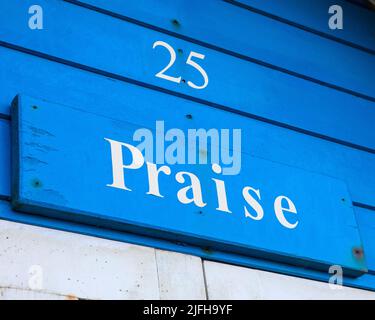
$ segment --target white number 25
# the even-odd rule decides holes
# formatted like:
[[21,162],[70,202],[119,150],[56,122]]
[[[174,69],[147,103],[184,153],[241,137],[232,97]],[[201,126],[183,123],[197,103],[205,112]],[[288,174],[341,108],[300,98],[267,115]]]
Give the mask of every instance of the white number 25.
[[[158,46],[162,46],[166,48],[170,54],[170,60],[167,66],[155,75],[157,77],[170,81],[177,83],[181,83],[181,77],[176,77],[170,76],[164,73],[174,64],[176,58],[176,54],[173,48],[167,43],[163,41],[156,41],[153,45],[153,49]],[[195,89],[203,89],[207,86],[209,81],[207,74],[203,68],[196,62],[191,59],[195,58],[203,60],[205,57],[205,55],[192,51],[191,51],[186,62],[186,64],[190,65],[200,72],[203,78],[204,82],[202,85],[197,85],[190,81],[186,82],[189,86]]]

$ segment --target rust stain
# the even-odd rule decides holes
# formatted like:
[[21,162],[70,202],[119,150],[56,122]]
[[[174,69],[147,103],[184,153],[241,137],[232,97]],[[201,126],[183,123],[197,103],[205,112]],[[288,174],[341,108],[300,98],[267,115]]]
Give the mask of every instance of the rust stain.
[[364,252],[362,248],[360,247],[354,247],[352,251],[354,256],[357,260],[361,260],[364,259]]
[[212,249],[208,247],[203,247],[205,248],[201,248],[204,253],[208,255],[214,254],[213,253]]

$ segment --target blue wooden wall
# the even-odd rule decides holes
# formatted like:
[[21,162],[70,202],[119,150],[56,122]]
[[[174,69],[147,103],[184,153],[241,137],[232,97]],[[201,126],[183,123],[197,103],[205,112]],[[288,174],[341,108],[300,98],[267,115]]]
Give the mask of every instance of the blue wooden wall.
[[[257,134],[247,152],[253,155],[338,178],[346,182],[352,199],[364,246],[369,273],[356,279],[347,279],[345,284],[375,290],[375,20],[375,12],[348,1],[336,0],[299,1],[295,0],[273,1],[245,0],[238,1],[114,0],[40,0],[44,15],[44,30],[31,30],[28,26],[28,8],[35,2],[27,0],[2,0],[0,4],[0,171],[0,216],[6,219],[67,230],[196,254],[208,259],[218,260],[326,281],[327,274],[219,252],[208,252],[196,247],[184,246],[169,242],[17,213],[10,210],[10,120],[9,112],[11,101],[19,93],[111,116],[120,110],[135,121],[140,114],[149,121],[154,121],[153,101],[187,108],[193,103],[240,116],[241,127],[254,129]],[[156,55],[151,45],[157,40],[163,40],[175,48],[183,58],[169,71],[182,74],[194,82],[201,81],[196,71],[185,67],[184,62],[191,50],[205,54],[204,66],[210,78],[210,85],[203,91],[159,79],[154,76],[165,64],[167,56]],[[332,4],[342,5],[344,12],[344,30],[330,30],[328,26],[328,7]],[[157,115],[163,118],[163,110],[157,110]]]

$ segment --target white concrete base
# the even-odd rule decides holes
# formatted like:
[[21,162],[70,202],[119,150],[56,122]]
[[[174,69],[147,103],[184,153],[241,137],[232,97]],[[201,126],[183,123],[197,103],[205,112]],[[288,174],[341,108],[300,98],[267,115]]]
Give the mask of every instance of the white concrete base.
[[0,220],[0,299],[172,299],[245,299],[375,299],[375,292],[346,288],[339,290],[333,290],[325,283],[313,281],[219,263],[204,261],[204,269],[201,258],[192,256],[71,233]]
[[332,290],[328,283],[310,280],[268,272],[213,262],[205,261],[204,266],[207,284],[208,299],[254,299],[258,300],[265,299],[280,299],[284,300],[291,299],[301,300],[320,299],[375,299],[375,292],[366,291],[342,286],[336,286]]

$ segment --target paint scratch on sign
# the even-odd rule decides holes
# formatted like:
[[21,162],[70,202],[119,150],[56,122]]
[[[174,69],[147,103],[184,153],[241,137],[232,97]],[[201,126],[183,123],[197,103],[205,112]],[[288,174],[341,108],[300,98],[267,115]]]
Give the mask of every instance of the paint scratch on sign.
[[32,156],[29,155],[27,156],[22,157],[23,161],[27,162],[32,165],[38,165],[40,164],[47,165],[48,163],[44,161],[38,159]]
[[31,130],[32,134],[32,135],[40,137],[41,136],[48,136],[53,137],[55,136],[51,133],[47,131],[33,126],[31,126],[27,127]]
[[58,149],[54,148],[53,147],[38,143],[34,142],[27,142],[25,144],[31,147],[35,147],[38,151],[45,152],[58,151]]
[[45,193],[48,198],[52,199],[58,203],[59,203],[62,205],[66,205],[68,202],[62,194],[55,190],[51,189],[43,189],[43,193]]

